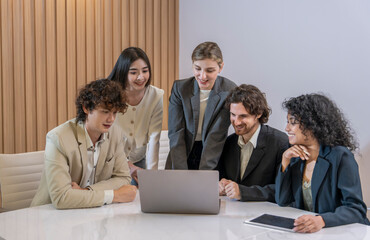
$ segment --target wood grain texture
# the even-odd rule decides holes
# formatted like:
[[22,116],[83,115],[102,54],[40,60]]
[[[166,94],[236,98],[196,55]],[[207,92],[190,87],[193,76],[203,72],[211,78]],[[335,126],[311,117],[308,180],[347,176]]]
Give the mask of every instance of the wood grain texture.
[[167,116],[168,98],[173,81],[178,77],[178,0],[16,0],[0,0],[0,7],[0,115],[0,153],[14,153],[40,150],[44,149],[46,133],[56,126],[76,116],[75,101],[79,88],[91,81],[108,76],[122,50],[130,46],[140,47],[148,54],[152,67],[152,84],[164,90],[164,117],[163,128],[167,130]]

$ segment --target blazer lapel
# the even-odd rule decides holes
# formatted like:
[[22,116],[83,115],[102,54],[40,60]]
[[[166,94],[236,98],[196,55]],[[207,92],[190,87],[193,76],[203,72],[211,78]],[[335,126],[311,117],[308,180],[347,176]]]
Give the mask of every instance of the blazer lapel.
[[96,183],[99,176],[102,171],[106,160],[108,148],[109,146],[109,133],[106,139],[102,142],[100,146],[100,150],[97,164],[95,174],[95,181]]
[[330,165],[328,161],[324,158],[330,151],[330,148],[326,147],[320,147],[320,151],[314,170],[311,180],[311,186],[312,196],[313,208],[315,212],[316,210],[316,200],[318,192],[326,175],[327,172]]
[[86,136],[86,132],[83,123],[79,122],[78,124],[77,122],[77,140],[79,144],[79,148],[81,159],[82,172],[82,176],[80,184],[84,181],[83,176],[86,176],[87,157],[87,153]]
[[242,181],[254,170],[259,163],[264,154],[265,153],[264,148],[257,148],[255,149],[254,149],[251,156],[245,171],[243,177]]
[[250,159],[244,173],[242,181],[255,169],[264,155],[265,153],[266,138],[265,133],[266,130],[264,129],[267,128],[263,125],[261,125],[261,128],[259,134],[257,138],[257,145],[255,149],[254,148],[250,158]]
[[192,132],[193,132],[193,142],[196,137],[198,129],[199,120],[200,102],[200,92],[197,81],[194,78],[194,82],[193,95],[190,100],[191,100],[191,108],[193,109],[189,109],[189,112],[193,113],[193,120],[194,124],[193,126],[194,128]]

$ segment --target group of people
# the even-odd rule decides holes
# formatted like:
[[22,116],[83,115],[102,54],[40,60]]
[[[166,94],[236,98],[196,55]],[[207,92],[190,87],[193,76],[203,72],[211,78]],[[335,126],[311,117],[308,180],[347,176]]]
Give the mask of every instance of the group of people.
[[[193,77],[174,82],[169,101],[168,135],[170,142],[170,151],[165,165],[166,169],[216,170],[220,172],[219,194],[241,201],[266,201],[275,202],[282,206],[291,206],[313,212],[318,215],[303,215],[295,220],[295,232],[315,232],[322,228],[352,223],[370,224],[366,216],[367,207],[363,201],[358,166],[352,152],[358,147],[348,124],[338,107],[328,98],[319,94],[306,94],[286,100],[282,105],[287,111],[286,134],[267,125],[271,111],[264,95],[256,86],[243,84],[238,86],[230,80],[219,75],[224,66],[222,52],[215,42],[205,42],[198,45],[192,53]],[[138,184],[137,171],[141,169],[158,169],[159,141],[162,127],[164,91],[151,85],[151,65],[145,52],[139,48],[129,47],[121,53],[110,75],[105,79],[93,81],[82,88],[76,100],[77,117],[51,130],[46,137],[45,164],[40,186],[30,206],[52,203],[57,209],[95,207],[114,202],[129,202],[135,199]],[[236,132],[227,137],[230,124]]]

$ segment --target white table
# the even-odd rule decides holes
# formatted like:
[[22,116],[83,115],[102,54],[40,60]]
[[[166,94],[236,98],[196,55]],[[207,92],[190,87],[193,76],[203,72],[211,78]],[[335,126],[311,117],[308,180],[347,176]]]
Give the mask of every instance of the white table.
[[150,214],[142,213],[140,209],[139,194],[133,203],[114,204],[96,208],[68,210],[57,210],[51,205],[47,205],[8,212],[0,213],[0,237],[10,240],[15,239],[100,239],[182,239],[186,240],[203,239],[211,240],[216,239],[254,239],[258,240],[273,239],[317,239],[334,240],[343,239],[347,240],[362,239],[370,239],[370,227],[360,224],[354,224],[325,229],[313,234],[303,234],[286,232],[244,224],[243,220],[266,213],[295,218],[303,214],[301,210],[290,208],[284,208],[268,202],[243,202],[233,201],[222,197],[220,213],[216,215],[158,214]]

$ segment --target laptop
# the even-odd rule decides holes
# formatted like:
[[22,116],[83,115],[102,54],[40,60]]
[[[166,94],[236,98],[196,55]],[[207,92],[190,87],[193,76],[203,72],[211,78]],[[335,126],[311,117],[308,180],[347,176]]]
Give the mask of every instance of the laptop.
[[218,188],[219,175],[218,171],[206,170],[140,170],[138,173],[139,189],[141,208],[142,212],[147,213],[170,213],[203,214],[219,214],[220,204]]

